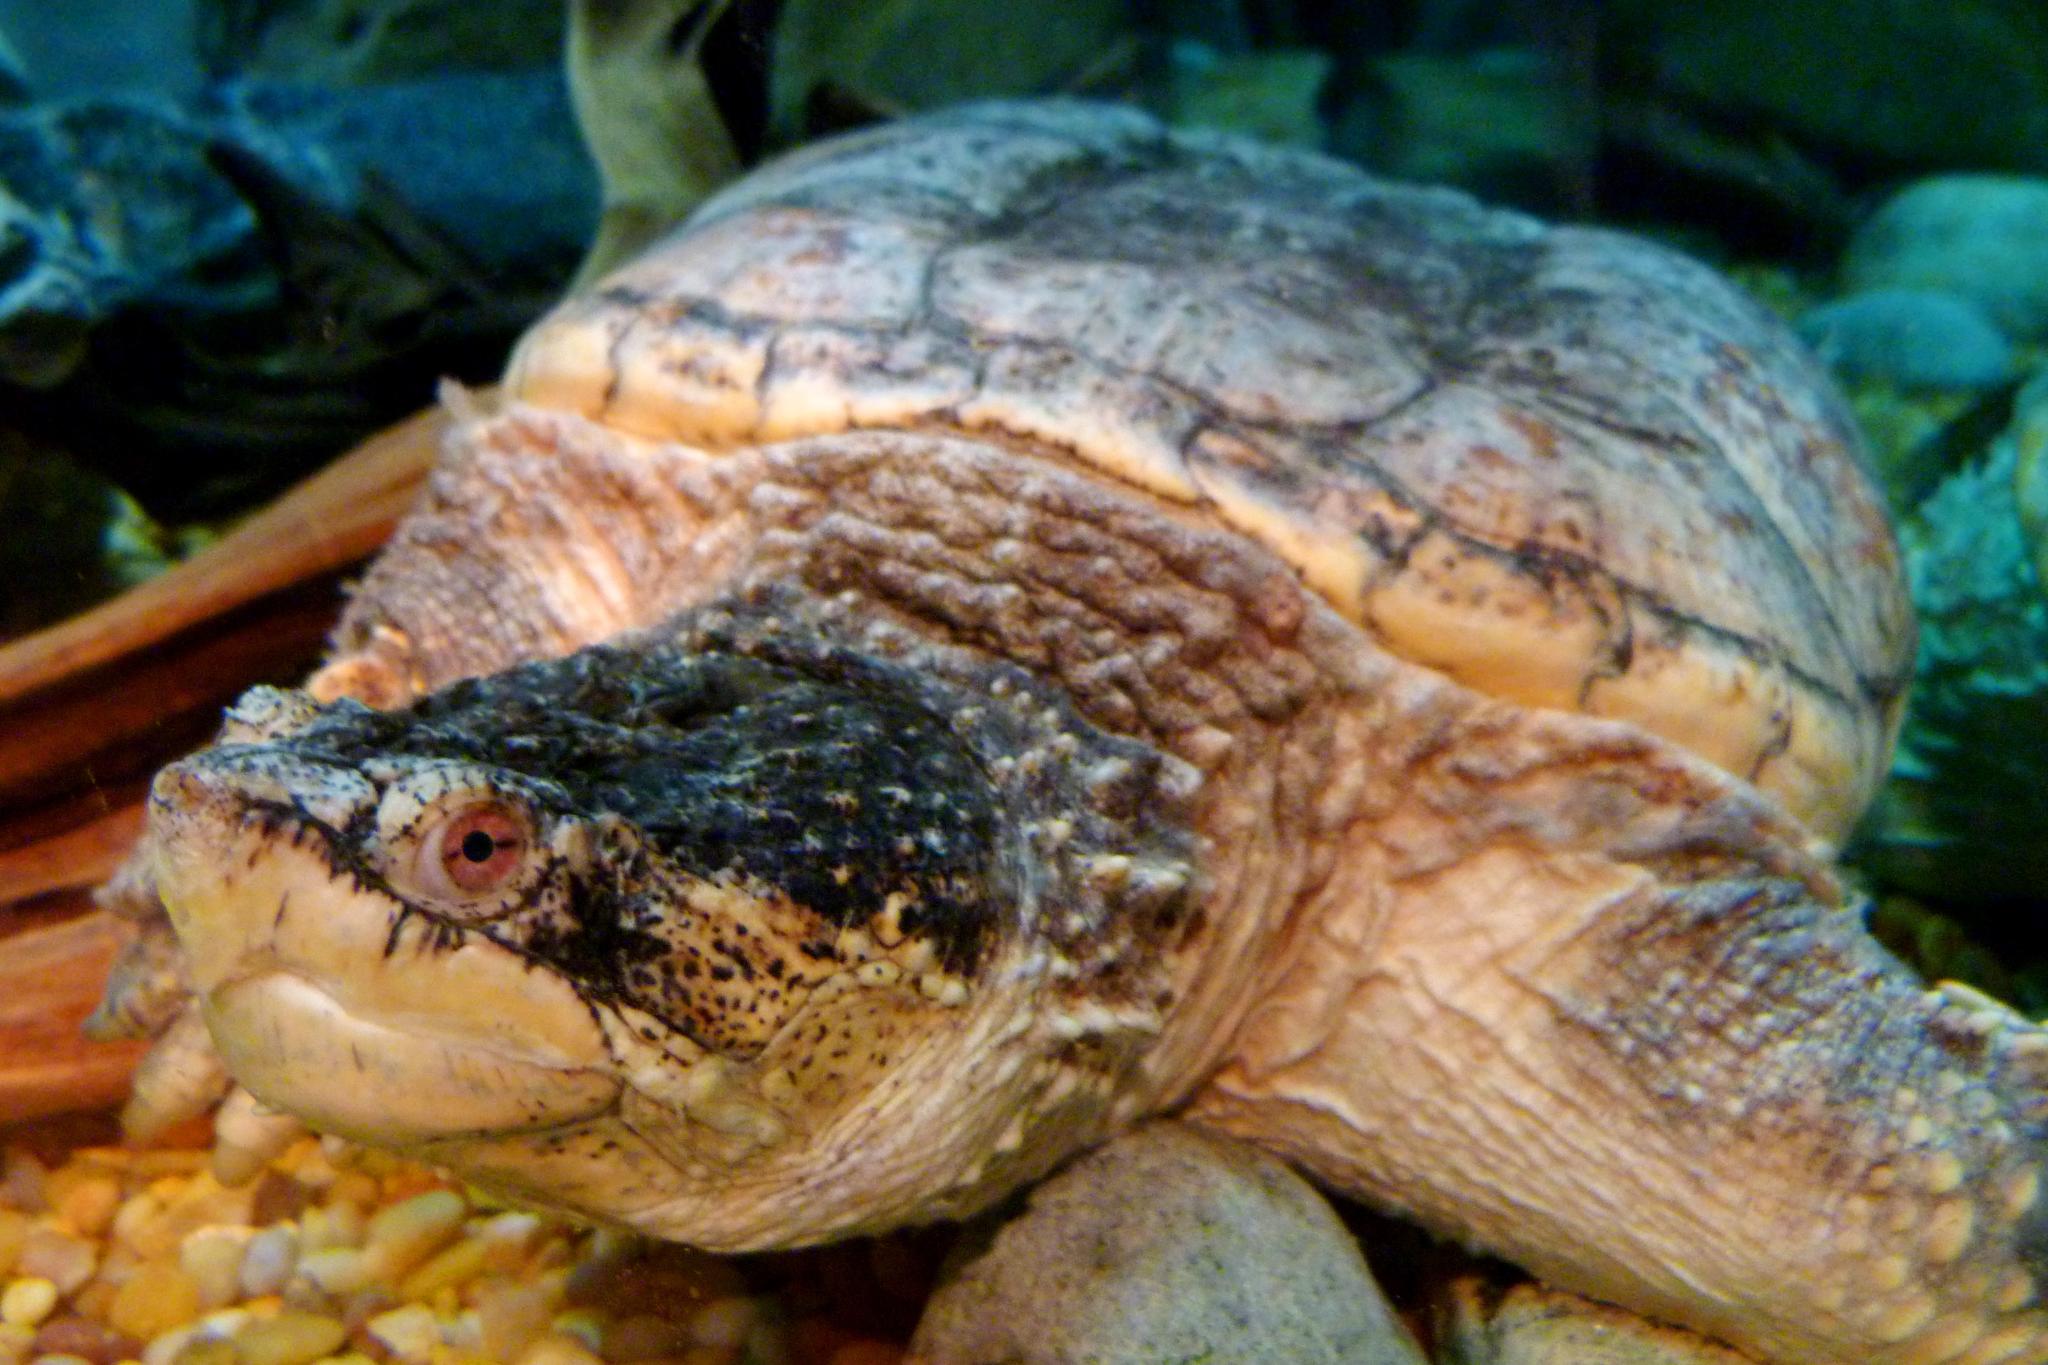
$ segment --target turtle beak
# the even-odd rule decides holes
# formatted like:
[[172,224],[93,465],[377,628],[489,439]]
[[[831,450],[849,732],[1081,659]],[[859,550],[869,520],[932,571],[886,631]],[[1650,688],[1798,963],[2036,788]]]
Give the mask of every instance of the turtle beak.
[[213,1039],[232,1075],[257,1098],[327,1131],[398,1147],[481,1132],[528,1131],[586,1119],[615,1105],[621,1084],[607,1072],[604,1039],[588,1005],[557,975],[533,971],[526,959],[481,936],[436,937],[433,924],[385,888],[353,841],[381,797],[375,785],[359,773],[275,746],[230,744],[165,768],[151,789],[149,839],[155,876]]
[[[241,958],[261,945],[260,926],[245,922],[253,871],[280,846],[303,848],[307,834],[344,829],[357,813],[373,809],[378,793],[370,781],[347,769],[314,764],[273,746],[230,744],[207,750],[163,769],[152,784],[148,815],[148,840],[157,886],[185,952],[192,983],[203,992],[233,972]],[[332,869],[322,867],[318,879],[331,877]]]
[[264,743],[222,743],[163,769],[152,784],[149,819],[173,824],[200,814],[250,813],[265,808],[332,829],[342,829],[357,812],[373,808],[379,794],[371,781],[348,768],[310,761],[287,749]]

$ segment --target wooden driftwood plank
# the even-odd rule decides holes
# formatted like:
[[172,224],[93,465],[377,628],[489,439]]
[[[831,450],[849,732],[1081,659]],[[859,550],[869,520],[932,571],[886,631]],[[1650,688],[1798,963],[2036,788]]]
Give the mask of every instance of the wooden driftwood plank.
[[142,800],[155,767],[207,740],[224,705],[256,681],[296,682],[316,661],[342,601],[342,581],[386,539],[433,467],[448,417],[439,407],[395,426],[303,483],[192,560],[81,616],[0,648],[0,1123],[112,1103],[123,1094],[142,1045],[88,1043],[78,1034],[127,927],[94,906],[88,893],[123,860],[142,824]]
[[59,891],[88,889],[104,882],[125,857],[143,828],[143,782],[137,781],[128,790],[91,792],[82,800],[102,807],[95,814],[79,817],[64,809],[53,813],[66,818],[50,820],[55,832],[39,838],[27,837],[15,847],[0,853],[0,906],[10,906]]
[[435,406],[386,430],[303,482],[198,555],[101,606],[48,629],[0,647],[0,714],[38,691],[73,679],[261,597],[357,562],[378,548],[415,496],[434,459],[449,418],[446,409]]
[[145,1043],[90,1043],[81,1036],[79,1026],[98,1001],[102,978],[123,941],[123,926],[80,894],[47,904],[36,915],[12,917],[21,923],[0,929],[0,1071],[0,1123],[12,1123],[57,1112],[106,1107],[120,1102]]
[[316,660],[340,602],[339,576],[331,573],[275,591],[219,617],[197,621],[174,634],[50,684],[0,710],[0,830],[10,817],[82,792],[114,786],[204,742],[214,728],[221,708],[250,683],[294,681]]

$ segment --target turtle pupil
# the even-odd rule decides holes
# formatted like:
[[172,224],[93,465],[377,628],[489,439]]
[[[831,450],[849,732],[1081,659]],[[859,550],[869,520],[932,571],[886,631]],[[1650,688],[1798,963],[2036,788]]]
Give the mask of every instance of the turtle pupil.
[[481,830],[472,830],[463,837],[460,850],[463,857],[471,862],[480,864],[488,861],[496,850],[496,842],[491,835]]

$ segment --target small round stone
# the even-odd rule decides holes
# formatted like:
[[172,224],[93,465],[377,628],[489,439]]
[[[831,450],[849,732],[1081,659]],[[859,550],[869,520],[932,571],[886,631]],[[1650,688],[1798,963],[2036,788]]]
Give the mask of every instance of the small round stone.
[[1937,289],[1977,302],[2015,341],[2048,337],[2048,235],[2040,227],[2048,218],[2048,178],[1992,174],[1948,174],[1917,181],[1892,197],[1858,229],[1844,257],[1844,277],[1853,289],[1894,288]]
[[252,1321],[235,1338],[235,1353],[241,1365],[306,1365],[337,1350],[347,1338],[347,1329],[339,1319],[312,1313],[285,1311],[271,1318]]
[[396,1281],[453,1239],[460,1230],[468,1212],[466,1201],[454,1190],[440,1189],[423,1193],[385,1209],[370,1219],[362,1242],[375,1274]]
[[1954,1154],[1947,1152],[1934,1152],[1926,1158],[1922,1174],[1923,1186],[1929,1194],[1942,1195],[1951,1193],[1961,1185],[1964,1174],[1962,1163]]
[[364,1287],[371,1279],[365,1254],[361,1249],[353,1247],[327,1247],[305,1253],[299,1260],[295,1273],[330,1297],[346,1296]]
[[23,1212],[0,1204],[0,1276],[12,1275],[16,1262],[24,1244],[31,1224],[30,1218]]
[[244,1257],[255,1234],[249,1228],[234,1226],[210,1226],[198,1230],[185,1238],[179,1249],[179,1265],[199,1289],[202,1307],[209,1309],[221,1307],[232,1301],[240,1290],[240,1273]]
[[1903,1287],[1911,1277],[1912,1264],[1905,1256],[1893,1254],[1881,1257],[1872,1262],[1868,1276],[1868,1285],[1871,1290],[1880,1294],[1893,1292]]
[[70,1235],[50,1225],[38,1223],[30,1229],[17,1260],[16,1269],[19,1274],[47,1279],[53,1283],[60,1294],[70,1294],[82,1288],[91,1278],[99,1263],[98,1249],[90,1242]]
[[729,1297],[708,1303],[692,1317],[690,1324],[691,1338],[696,1344],[735,1348],[744,1343],[748,1333],[760,1315],[759,1306],[754,1300],[742,1297]]
[[253,1298],[275,1293],[282,1289],[297,1263],[299,1251],[298,1229],[288,1224],[268,1226],[257,1232],[251,1240],[241,1260],[239,1271],[240,1287],[243,1293]]
[[120,1181],[111,1174],[95,1172],[72,1176],[72,1168],[53,1175],[45,1192],[57,1216],[71,1231],[93,1238],[103,1233],[111,1222],[121,1203]]
[[1902,1365],[1944,1365],[1970,1347],[1983,1333],[1985,1322],[1981,1315],[1973,1313],[1958,1315],[1940,1320],[1905,1345],[1898,1357]]
[[514,1365],[604,1365],[604,1361],[576,1337],[553,1331],[539,1339],[518,1358]]
[[1995,386],[2008,380],[2015,364],[2012,345],[1977,303],[1940,290],[1887,288],[1860,293],[1819,306],[1800,319],[1799,332],[1837,373],[1854,380],[1883,380],[1904,389],[1978,390]]
[[2015,1270],[2008,1273],[2000,1283],[1992,1300],[1993,1306],[2003,1312],[2014,1311],[2031,1303],[2036,1296],[2036,1285],[2031,1276],[2022,1271]]
[[60,1298],[56,1285],[48,1279],[38,1276],[28,1276],[12,1280],[0,1294],[0,1320],[10,1325],[30,1327],[38,1325],[53,1311]]
[[451,1289],[475,1279],[482,1272],[491,1252],[490,1244],[480,1237],[468,1237],[459,1240],[436,1253],[406,1276],[399,1286],[399,1291],[405,1298],[426,1300],[445,1289]]
[[441,1344],[441,1333],[438,1320],[432,1310],[423,1304],[409,1303],[372,1317],[364,1325],[364,1331],[376,1342],[395,1356],[410,1359],[425,1359],[433,1349]]
[[146,1341],[196,1316],[201,1311],[201,1291],[195,1280],[174,1263],[149,1263],[139,1268],[117,1291],[107,1313],[108,1323],[119,1331]]
[[2039,1329],[2024,1323],[1995,1331],[1977,1341],[1967,1354],[1958,1359],[1955,1365],[1999,1365],[2014,1358],[2034,1344],[2039,1336]]

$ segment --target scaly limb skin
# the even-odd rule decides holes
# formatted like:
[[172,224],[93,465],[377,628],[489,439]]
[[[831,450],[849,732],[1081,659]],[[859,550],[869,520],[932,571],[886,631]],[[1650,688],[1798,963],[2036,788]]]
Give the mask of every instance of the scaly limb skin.
[[1480,706],[1413,761],[1380,778],[1408,792],[1400,807],[1356,822],[1341,869],[1310,903],[1227,1068],[1195,1102],[1205,1121],[1275,1147],[1335,1185],[1416,1214],[1438,1229],[1510,1257],[1549,1281],[1696,1328],[1773,1360],[1901,1365],[2048,1359],[2048,1316],[2039,1303],[2048,1239],[2039,1196],[2048,1092],[2048,1033],[1973,991],[1924,989],[1868,937],[1827,872],[1801,855],[1799,831],[1748,789],[1622,729]]

